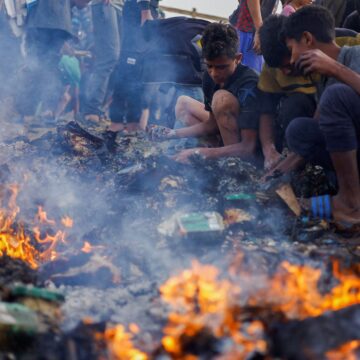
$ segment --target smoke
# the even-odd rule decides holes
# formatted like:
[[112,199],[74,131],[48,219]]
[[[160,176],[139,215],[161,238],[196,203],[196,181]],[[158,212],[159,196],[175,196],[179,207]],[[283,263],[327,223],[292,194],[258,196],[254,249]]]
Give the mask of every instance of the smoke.
[[[95,246],[94,252],[119,269],[121,276],[121,283],[104,289],[105,278],[100,276],[87,279],[87,273],[79,276],[81,285],[62,285],[58,287],[67,294],[67,301],[64,307],[67,329],[72,327],[85,316],[91,316],[97,321],[129,322],[149,319],[145,314],[151,298],[157,295],[158,286],[173,274],[189,266],[194,258],[207,263],[215,264],[225,272],[235,246],[258,250],[267,246],[268,240],[264,239],[265,234],[277,241],[283,238],[282,224],[277,219],[283,218],[281,210],[271,208],[264,212],[260,204],[250,209],[255,221],[240,228],[239,232],[226,232],[211,242],[201,239],[186,240],[180,235],[166,236],[159,233],[158,226],[177,214],[207,211],[222,211],[222,202],[225,194],[238,192],[255,193],[253,182],[257,175],[252,168],[237,160],[214,162],[203,162],[196,158],[192,167],[175,164],[172,160],[154,156],[147,159],[131,142],[114,155],[109,164],[102,163],[96,156],[86,159],[64,152],[54,131],[32,142],[26,128],[22,137],[11,132],[19,126],[10,121],[9,104],[3,102],[0,111],[1,122],[11,124],[2,130],[1,159],[10,169],[6,182],[20,184],[18,203],[25,221],[32,219],[38,206],[42,206],[50,219],[58,220],[67,215],[74,219],[74,226],[69,232],[66,256],[76,255],[85,240]],[[174,29],[170,28],[169,36],[155,41],[164,48],[158,49],[152,55],[164,49],[174,56],[162,56],[162,62],[148,62],[144,69],[148,83],[176,83],[178,91],[169,93],[175,97],[185,94],[192,96],[200,89],[198,79],[183,78],[182,82],[178,76],[193,76],[192,72],[180,74],[179,69],[187,64],[187,69],[193,70],[194,63],[187,55],[175,56],[173,46],[181,44],[174,39]],[[14,54],[0,58],[0,92],[16,94],[22,84],[9,81],[9,73],[16,73],[17,67]],[[132,152],[136,161],[143,163],[143,170],[136,177],[136,183],[124,184],[119,173],[127,164],[126,154]],[[244,289],[251,291],[255,282],[259,288],[264,285],[264,278],[260,275],[253,277],[243,277]],[[19,40],[10,37],[6,49],[18,48]],[[199,60],[196,48],[190,41],[191,52]],[[169,185],[161,181],[170,176]],[[124,158],[123,162],[117,162],[116,157]],[[258,260],[254,260],[254,267],[258,266]],[[5,55],[11,54],[10,50],[4,51]],[[165,113],[158,121],[164,121]],[[191,35],[190,40],[197,38]],[[49,281],[49,286],[55,286]]]

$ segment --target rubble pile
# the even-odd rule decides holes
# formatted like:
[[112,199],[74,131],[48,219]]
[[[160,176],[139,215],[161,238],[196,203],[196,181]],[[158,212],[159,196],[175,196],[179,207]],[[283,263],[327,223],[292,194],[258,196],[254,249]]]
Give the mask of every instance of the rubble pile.
[[[112,146],[78,134],[70,125],[63,124],[58,130],[40,131],[30,138],[15,136],[4,145],[1,181],[5,189],[8,183],[19,186],[17,201],[20,210],[13,216],[14,232],[23,224],[34,248],[41,254],[45,245],[35,241],[47,235],[54,237],[57,223],[67,234],[51,246],[52,256],[38,257],[36,265],[22,261],[5,250],[0,258],[0,325],[10,330],[10,336],[0,340],[0,355],[29,359],[75,359],[115,358],[120,359],[186,359],[206,358],[233,359],[281,357],[299,359],[307,358],[301,351],[294,355],[293,350],[299,346],[310,347],[315,355],[334,354],[341,347],[359,338],[357,333],[338,331],[334,325],[344,311],[346,326],[355,328],[358,320],[359,287],[352,288],[356,300],[341,307],[328,308],[330,319],[323,311],[290,318],[287,311],[272,304],[264,304],[252,297],[257,291],[270,300],[280,296],[273,281],[281,276],[281,264],[288,263],[287,272],[294,267],[309,266],[315,273],[314,284],[329,292],[339,280],[331,271],[331,258],[336,257],[341,265],[351,269],[359,260],[359,239],[344,239],[334,234],[321,223],[305,223],[294,216],[292,211],[275,191],[280,187],[266,188],[261,181],[261,172],[253,166],[236,158],[208,161],[195,156],[189,165],[178,164],[168,155],[167,142],[155,143],[148,140],[145,133],[123,134],[112,140]],[[297,196],[306,195],[311,180],[319,188],[318,177],[308,178],[306,169],[293,184]],[[31,225],[39,205],[46,214],[46,228],[36,233]],[[194,258],[198,260],[197,271],[184,273],[187,282],[171,284],[172,276],[190,267]],[[311,337],[302,336],[304,329],[317,329],[321,350],[315,349]],[[201,302],[202,285],[190,285],[201,280],[203,263],[207,279],[203,288],[211,298]],[[335,340],[327,341],[321,326],[325,318],[329,321],[327,331],[335,331]],[[176,307],[184,300],[187,313]],[[288,340],[289,329],[297,335]],[[186,295],[186,286],[190,286],[191,296]],[[218,284],[217,274],[225,277]],[[176,294],[166,291],[169,285]],[[350,352],[358,348],[352,343]]]

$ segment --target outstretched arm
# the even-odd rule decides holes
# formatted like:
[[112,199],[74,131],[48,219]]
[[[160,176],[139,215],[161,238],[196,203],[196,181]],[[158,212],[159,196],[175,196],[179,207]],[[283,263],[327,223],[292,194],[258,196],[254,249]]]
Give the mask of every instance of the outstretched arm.
[[223,157],[233,156],[237,156],[244,159],[248,159],[252,157],[255,153],[257,138],[257,131],[251,129],[241,130],[242,141],[238,143],[222,147],[214,148],[197,148],[184,150],[174,156],[174,160],[184,163],[188,163],[190,157],[195,155],[199,155],[207,159],[215,159]]
[[262,149],[264,157],[264,166],[265,170],[269,170],[275,166],[279,161],[281,157],[280,153],[276,150],[275,143],[274,116],[271,114],[261,114],[260,118],[259,131],[259,136]]
[[218,129],[213,113],[209,113],[209,118],[207,121],[191,126],[179,129],[173,130],[172,133],[172,138],[176,138],[197,137],[200,136],[212,134],[217,133]]

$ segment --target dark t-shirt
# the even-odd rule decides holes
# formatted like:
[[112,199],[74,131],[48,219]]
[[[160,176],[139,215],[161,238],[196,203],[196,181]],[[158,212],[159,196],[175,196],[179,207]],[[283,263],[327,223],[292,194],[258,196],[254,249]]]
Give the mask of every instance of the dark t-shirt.
[[213,81],[207,72],[205,72],[203,80],[203,89],[205,100],[205,109],[211,112],[211,106],[213,97],[216,91],[221,90],[227,90],[237,98],[240,106],[240,112],[238,120],[238,125],[240,129],[258,129],[259,120],[258,101],[258,91],[257,87],[258,79],[258,75],[253,70],[246,66],[240,64],[233,74],[222,88]]

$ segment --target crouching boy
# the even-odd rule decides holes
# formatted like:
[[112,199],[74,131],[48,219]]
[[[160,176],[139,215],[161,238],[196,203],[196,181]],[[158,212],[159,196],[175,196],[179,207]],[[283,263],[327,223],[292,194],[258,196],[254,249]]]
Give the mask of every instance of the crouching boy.
[[247,159],[251,158],[255,155],[257,144],[258,122],[257,99],[257,88],[258,76],[253,70],[241,64],[242,55],[238,53],[238,39],[236,31],[229,25],[215,23],[207,26],[201,39],[204,58],[207,70],[204,75],[203,82],[203,88],[205,100],[205,104],[188,97],[183,96],[179,98],[176,107],[176,113],[177,123],[185,127],[169,131],[166,138],[177,138],[196,137],[215,134],[220,134],[223,146],[208,148],[196,148],[184,150],[176,155],[175,159],[182,162],[187,162],[190,155],[198,154],[206,158],[218,158],[228,156],[237,156]]
[[314,217],[333,219],[336,223],[360,233],[360,182],[359,178],[360,150],[360,46],[340,48],[334,41],[334,20],[327,9],[315,6],[308,6],[290,16],[285,29],[286,41],[288,47],[292,54],[291,63],[296,65],[306,76],[317,74],[322,75],[322,82],[325,86],[321,95],[317,119],[307,118],[299,118],[294,120],[287,129],[287,141],[291,150],[301,158],[312,163],[321,165],[326,169],[334,169],[337,177],[339,192],[334,198],[327,195],[311,198],[311,212]]

